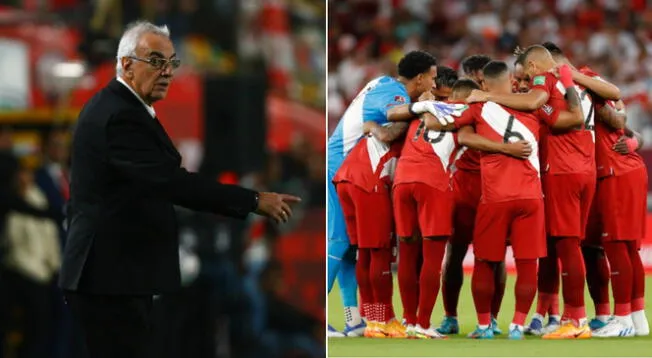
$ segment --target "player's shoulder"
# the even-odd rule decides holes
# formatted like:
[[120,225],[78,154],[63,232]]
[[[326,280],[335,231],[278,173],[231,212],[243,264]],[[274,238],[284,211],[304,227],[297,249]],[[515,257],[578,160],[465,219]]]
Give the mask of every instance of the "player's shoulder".
[[580,68],[579,67],[578,71],[583,74],[590,77],[600,77],[599,74],[592,69],[588,66],[584,66]]
[[532,77],[531,84],[534,86],[542,86],[555,85],[558,80],[553,73],[549,72],[543,72],[541,73],[536,75]]

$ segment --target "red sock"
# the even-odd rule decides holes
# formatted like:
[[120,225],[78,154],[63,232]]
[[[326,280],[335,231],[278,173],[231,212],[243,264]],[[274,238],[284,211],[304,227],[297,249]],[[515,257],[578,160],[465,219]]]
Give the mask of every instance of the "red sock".
[[525,320],[530,309],[536,293],[537,287],[537,259],[516,259],[517,277],[515,287],[515,296],[516,300],[515,309],[515,314],[512,323],[523,326],[525,324]]
[[568,314],[570,319],[574,320],[576,325],[579,324],[579,321],[586,318],[584,299],[584,290],[586,275],[578,237],[563,237],[557,239],[556,245],[557,253],[562,265],[562,279],[564,304],[567,305],[570,312],[564,312]]
[[419,241],[408,243],[400,240],[399,247],[398,280],[401,299],[404,310],[403,315],[406,320],[407,324],[416,325],[416,317],[418,301],[418,267],[421,248],[421,242]]
[[491,305],[491,300],[493,296],[495,287],[494,280],[494,264],[476,259],[474,265],[472,280],[472,295],[478,318],[479,325],[490,325]]
[[446,248],[452,252],[447,255],[442,280],[442,293],[444,309],[447,316],[458,317],[457,309],[464,276],[463,269],[463,260],[468,248],[466,245],[452,244]]
[[537,281],[537,287],[539,293],[536,312],[540,315],[544,316],[551,311],[554,295],[558,295],[559,287],[559,271],[558,258],[555,245],[553,239],[548,239],[547,244],[547,257],[539,259],[539,263]]
[[375,301],[380,305],[382,311],[381,315],[382,322],[387,322],[387,305],[391,305],[393,283],[391,269],[391,249],[387,248],[381,249],[371,249],[371,284]]
[[491,312],[493,317],[497,318],[499,313],[502,302],[504,296],[506,283],[506,271],[504,263],[498,263],[495,268],[494,274],[495,276],[495,287],[491,305]]
[[644,309],[644,305],[645,299],[644,300],[645,286],[645,272],[639,250],[636,247],[636,242],[628,242],[628,248],[629,254],[632,265],[633,276],[632,289],[632,312],[636,312]]
[[606,257],[603,250],[591,247],[582,247],[582,251],[583,255],[586,272],[586,279],[589,292],[594,304],[596,312],[596,316],[610,315],[609,292],[609,278],[610,272]]
[[611,280],[613,289],[614,301],[614,315],[619,316],[625,316],[631,314],[632,287],[633,279],[633,275],[632,264],[629,255],[627,243],[623,241],[610,241],[603,244],[611,269]]
[[361,303],[364,308],[364,303],[371,303],[376,302],[374,298],[374,293],[371,284],[370,278],[371,256],[371,249],[358,249],[358,258],[355,269],[356,269],[356,277],[358,285]]
[[417,322],[422,328],[427,329],[430,327],[430,322],[436,299],[440,286],[440,276],[441,266],[445,252],[446,238],[438,238],[434,239],[423,239],[423,263],[421,271],[419,284],[420,290],[418,309]]

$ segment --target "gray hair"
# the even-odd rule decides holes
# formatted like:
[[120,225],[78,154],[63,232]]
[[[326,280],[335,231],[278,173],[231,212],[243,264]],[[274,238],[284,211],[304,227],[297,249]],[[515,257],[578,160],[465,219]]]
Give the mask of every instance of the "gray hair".
[[165,25],[159,27],[147,21],[138,21],[128,25],[120,40],[117,52],[117,56],[116,71],[117,75],[123,75],[123,70],[121,61],[122,57],[135,56],[135,51],[139,40],[144,34],[151,33],[167,37],[170,38],[170,33],[168,27]]

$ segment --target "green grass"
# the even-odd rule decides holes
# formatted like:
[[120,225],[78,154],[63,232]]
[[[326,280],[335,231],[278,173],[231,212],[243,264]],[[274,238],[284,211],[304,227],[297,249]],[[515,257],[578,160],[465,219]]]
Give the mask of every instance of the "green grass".
[[[328,357],[413,357],[436,356],[475,356],[496,357],[519,356],[581,356],[585,357],[628,356],[652,356],[652,336],[627,338],[551,341],[544,341],[537,337],[528,337],[523,341],[507,341],[504,334],[491,341],[479,341],[467,339],[465,335],[475,327],[476,321],[475,312],[470,291],[470,277],[466,276],[461,296],[458,311],[462,334],[447,340],[370,339],[362,338],[329,338],[328,343]],[[335,328],[342,329],[344,325],[343,309],[339,295],[340,295],[337,285],[328,297],[328,320]],[[514,310],[514,299],[513,294],[514,276],[509,276],[499,321],[500,327],[506,332]],[[652,276],[647,276],[646,281],[646,307],[648,319],[652,322]],[[431,322],[438,325],[443,315],[443,310],[440,292]],[[397,316],[402,318],[402,308],[395,279],[394,303]],[[595,311],[587,292],[586,299],[589,318]]]

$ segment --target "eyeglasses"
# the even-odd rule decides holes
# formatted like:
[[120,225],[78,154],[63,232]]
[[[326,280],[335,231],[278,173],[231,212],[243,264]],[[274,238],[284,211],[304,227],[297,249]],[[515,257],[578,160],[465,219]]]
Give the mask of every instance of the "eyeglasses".
[[148,58],[150,59],[145,59],[133,56],[127,56],[128,58],[136,60],[147,63],[158,70],[166,69],[169,65],[174,70],[180,67],[181,61],[178,59],[172,59],[168,60],[163,58],[156,57]]

